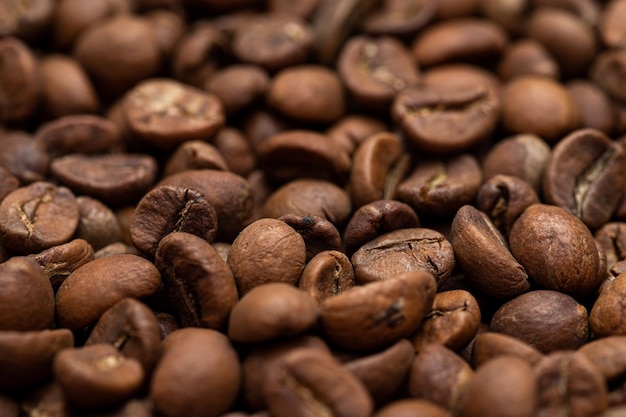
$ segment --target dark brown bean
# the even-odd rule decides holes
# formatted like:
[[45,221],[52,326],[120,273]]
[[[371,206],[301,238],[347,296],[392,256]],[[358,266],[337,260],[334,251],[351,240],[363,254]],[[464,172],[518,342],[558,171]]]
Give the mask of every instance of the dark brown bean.
[[4,123],[19,123],[25,121],[33,114],[40,100],[40,87],[35,58],[29,47],[24,43],[16,38],[10,37],[3,37],[0,42],[0,120]]
[[268,74],[262,67],[254,65],[237,64],[230,65],[212,74],[206,83],[205,88],[217,96],[223,104],[226,114],[230,116],[235,115],[259,101],[266,93],[270,86],[270,79]]
[[484,363],[495,357],[503,355],[514,356],[518,357],[527,362],[530,366],[534,366],[542,357],[542,353],[530,345],[515,337],[499,333],[491,332],[485,332],[477,335],[473,345],[471,360],[472,365],[477,369]]
[[303,271],[298,284],[299,288],[309,294],[316,302],[320,303],[326,299],[337,295],[355,285],[354,271],[349,259],[343,252],[333,250],[319,252],[308,262]]
[[50,281],[54,291],[56,292],[63,282],[70,274],[81,266],[93,260],[94,258],[94,249],[88,242],[82,239],[75,239],[67,243],[51,247],[35,254],[27,255],[37,261]]
[[308,262],[320,252],[325,251],[339,250],[341,246],[341,238],[337,229],[331,222],[318,216],[314,215],[285,214],[278,219],[286,223],[302,236],[306,247],[306,262]]

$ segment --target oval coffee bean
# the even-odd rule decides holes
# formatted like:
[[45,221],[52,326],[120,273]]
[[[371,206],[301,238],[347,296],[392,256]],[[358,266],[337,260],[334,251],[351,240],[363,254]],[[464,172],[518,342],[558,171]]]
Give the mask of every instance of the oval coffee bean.
[[298,283],[298,287],[309,294],[317,303],[321,303],[325,299],[335,296],[355,285],[354,271],[349,259],[343,252],[333,250],[320,252],[309,261],[305,267]]
[[192,140],[184,142],[177,147],[170,156],[167,161],[163,171],[163,176],[165,177],[185,171],[199,169],[211,169],[227,171],[229,167],[227,163],[216,147],[210,144],[200,140]]
[[404,337],[407,337],[417,330],[425,316],[431,311],[436,289],[435,278],[429,273],[422,270],[399,274],[392,278],[352,288],[323,301],[320,307],[320,325],[324,334],[333,343],[341,347],[352,350],[371,350],[385,347]]
[[3,36],[0,42],[0,120],[4,123],[21,122],[30,117],[36,108],[40,97],[40,86],[38,80],[36,59],[29,47],[17,38]]
[[40,126],[36,133],[35,140],[42,145],[45,150],[52,155],[57,156],[75,153],[90,154],[117,150],[124,147],[123,138],[119,128],[113,122],[100,116],[88,115],[71,115],[56,119]]
[[422,399],[401,399],[393,402],[380,409],[373,417],[405,417],[412,416],[435,417],[449,417],[452,415],[444,409],[436,405],[429,401]]
[[85,196],[78,196],[77,200],[80,216],[78,225],[75,233],[75,237],[87,241],[95,251],[100,249],[109,244],[122,240],[122,232],[116,216],[113,210],[100,201],[91,197]]
[[338,250],[341,245],[341,238],[337,229],[331,222],[316,215],[309,215],[287,214],[282,216],[277,219],[285,222],[303,237],[306,247],[306,260],[309,261],[315,256],[323,251]]
[[592,341],[580,347],[577,351],[584,355],[593,363],[598,367],[606,381],[610,384],[614,382],[622,380],[626,372],[626,356],[624,355],[626,347],[626,336],[607,336]]
[[598,337],[604,337],[614,335],[626,335],[626,322],[623,318],[623,298],[626,294],[626,274],[622,273],[617,276],[614,280],[608,282],[603,285],[600,292],[591,309],[589,320],[593,333]]
[[494,332],[485,332],[477,335],[473,344],[471,362],[476,369],[492,358],[503,355],[514,356],[518,357],[526,361],[529,365],[533,366],[542,358],[542,353],[530,345],[516,337]]
[[94,252],[93,248],[89,243],[82,239],[75,239],[67,243],[54,246],[39,253],[28,255],[37,261],[47,276],[51,283],[54,291],[56,292],[65,279],[74,271],[84,264],[94,260]]

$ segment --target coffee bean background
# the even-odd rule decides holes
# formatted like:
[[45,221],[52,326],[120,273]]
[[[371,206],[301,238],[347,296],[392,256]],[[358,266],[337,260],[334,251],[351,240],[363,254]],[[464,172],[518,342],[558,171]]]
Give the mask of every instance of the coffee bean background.
[[608,417],[626,414],[626,0],[0,0],[0,417],[536,417]]

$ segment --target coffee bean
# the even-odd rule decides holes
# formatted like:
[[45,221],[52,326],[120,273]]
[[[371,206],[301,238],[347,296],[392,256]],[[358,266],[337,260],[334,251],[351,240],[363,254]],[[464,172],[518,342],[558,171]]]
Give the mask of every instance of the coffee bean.
[[239,64],[241,65],[231,65],[212,74],[206,82],[206,89],[216,95],[220,100],[227,115],[235,115],[250,107],[264,97],[270,87],[270,79],[268,73],[261,66]]
[[504,334],[492,332],[485,332],[477,335],[473,345],[471,360],[472,365],[477,369],[483,364],[493,358],[501,355],[514,356],[518,357],[527,362],[530,366],[534,366],[542,357],[542,353],[530,345],[515,337]]
[[607,266],[610,270],[616,263],[626,259],[626,224],[621,222],[609,222],[596,231],[594,235],[595,241],[602,247],[607,259]]
[[330,251],[339,250],[341,246],[341,238],[337,229],[331,222],[316,215],[309,215],[287,214],[280,217],[277,219],[283,221],[299,233],[302,237],[305,243],[306,249],[306,261],[307,263],[318,254],[324,251]]
[[337,295],[351,288],[355,285],[354,271],[349,259],[344,253],[334,250],[320,252],[316,255],[308,262],[303,271],[298,284],[299,288],[309,294],[316,302],[320,303],[326,299]]
[[5,36],[18,36],[30,40],[36,39],[50,21],[55,8],[55,2],[48,0],[39,0],[31,3],[20,5],[10,2],[2,5],[0,9],[2,12],[3,18],[0,24],[0,35]]
[[582,118],[582,127],[596,129],[608,135],[612,134],[615,129],[617,119],[610,100],[607,94],[596,85],[588,80],[579,79],[570,81],[566,86],[569,93],[580,109]]
[[76,199],[80,215],[77,228],[74,237],[86,240],[96,251],[107,245],[122,240],[122,231],[114,212],[107,206],[99,200],[86,196],[80,196]]
[[59,383],[54,380],[26,393],[20,399],[22,411],[28,415],[35,413],[44,413],[52,416],[67,417],[71,416],[72,408],[68,402],[66,397]]
[[383,122],[373,117],[354,115],[348,114],[327,129],[326,133],[333,141],[337,143],[351,155],[360,144],[363,141],[373,134],[385,131],[386,127]]
[[621,23],[626,16],[626,3],[622,0],[616,0],[608,2],[602,13],[600,23],[599,32],[602,40],[606,46],[614,48],[623,47],[626,40],[626,33]]
[[257,162],[257,156],[253,149],[251,144],[241,131],[233,128],[221,128],[213,139],[213,144],[225,162],[229,170],[234,173],[243,176],[247,176],[256,168]]
[[622,103],[626,102],[626,94],[622,91],[620,86],[624,83],[624,69],[626,65],[626,52],[620,49],[607,50],[597,55],[590,69],[590,77],[601,89],[613,99]]
[[26,185],[32,182],[45,180],[47,175],[50,162],[50,158],[43,146],[39,143],[29,134],[20,130],[0,132],[0,147],[4,150],[0,155],[0,164]]
[[88,242],[82,239],[75,239],[67,243],[57,245],[36,254],[27,255],[32,258],[39,264],[50,281],[53,289],[56,292],[66,278],[74,271],[94,259],[94,249]]
[[375,415],[375,417],[393,417],[415,415],[427,417],[449,417],[451,414],[447,412],[442,408],[426,400],[420,399],[404,399],[395,401],[379,410]]
[[274,13],[282,13],[297,16],[304,19],[310,19],[314,14],[317,9],[322,2],[322,0],[268,0],[268,9]]
[[604,284],[600,292],[591,309],[589,320],[593,333],[599,337],[603,337],[613,335],[622,335],[626,334],[626,324],[622,319],[621,313],[622,309],[621,301],[626,290],[626,280],[623,279],[626,275],[620,274],[612,280]]
[[584,355],[599,368],[604,378],[610,383],[621,380],[626,373],[626,364],[623,360],[624,356],[623,353],[626,346],[626,337],[622,336],[609,336],[594,340],[584,345],[578,349],[578,352]]
[[411,36],[431,22],[437,9],[438,3],[432,0],[421,0],[417,3],[404,0],[388,0],[381,1],[377,8],[367,15],[362,23],[361,28],[364,32],[377,35],[395,35],[401,37]]
[[560,68],[558,64],[542,44],[532,39],[523,39],[513,44],[504,51],[498,67],[498,73],[504,80],[508,81],[521,76],[543,76],[558,80],[560,76]]
[[29,47],[17,38],[9,37],[3,37],[0,41],[0,87],[0,121],[7,123],[23,122],[33,114],[40,99],[40,86],[38,80],[35,57]]

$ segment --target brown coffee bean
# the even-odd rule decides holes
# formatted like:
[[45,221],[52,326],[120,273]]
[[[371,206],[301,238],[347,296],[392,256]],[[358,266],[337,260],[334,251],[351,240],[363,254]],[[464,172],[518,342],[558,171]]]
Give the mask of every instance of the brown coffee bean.
[[163,416],[170,417],[185,415],[191,417],[217,417],[229,410],[234,403],[241,384],[241,369],[236,352],[224,335],[214,330],[195,328],[183,328],[172,333],[162,342],[163,352],[152,377],[150,389],[150,398],[154,405],[156,412]]
[[27,255],[33,258],[41,267],[48,278],[55,293],[63,282],[70,274],[81,266],[93,260],[94,258],[94,249],[88,242],[82,239],[75,239],[67,243],[57,245],[36,254]]
[[312,215],[287,214],[282,216],[278,219],[286,223],[302,236],[306,247],[306,262],[308,262],[320,252],[327,251],[339,250],[341,246],[341,238],[337,229],[331,222],[318,216]]
[[419,329],[411,338],[417,352],[421,351],[422,347],[432,343],[437,343],[459,352],[468,345],[477,334],[481,321],[481,312],[477,301],[472,294],[467,291],[459,289],[440,292],[435,295],[431,311],[425,316]]
[[444,409],[427,400],[421,399],[401,399],[393,402],[378,410],[374,417],[402,417],[417,416],[417,415],[425,417],[449,417],[452,415]]
[[499,102],[493,90],[483,85],[466,86],[461,88],[427,86],[407,88],[396,95],[392,107],[392,116],[396,123],[407,136],[411,144],[418,150],[442,154],[457,153],[474,147],[487,138],[493,131],[497,122],[500,106]]
[[415,356],[415,352],[409,341],[405,339],[402,339],[397,342],[386,349],[382,351],[358,358],[344,363],[344,367],[358,377],[363,383],[374,400],[375,405],[380,406],[389,402],[400,392],[405,382]]
[[8,194],[16,189],[21,185],[19,179],[8,170],[0,165],[0,201],[4,199]]
[[155,316],[148,306],[133,298],[124,298],[115,304],[105,312],[102,315],[91,331],[85,345],[90,345],[104,343],[112,345],[120,351],[125,357],[138,360],[147,375],[151,372],[158,359],[160,352],[161,333]]
[[408,229],[400,229],[384,234],[367,243],[354,253],[351,259],[354,266],[357,282],[362,284],[392,278],[401,273],[411,271],[425,271],[434,275],[438,283],[443,283],[452,272],[454,264],[454,255],[452,245],[442,234],[434,230],[425,228],[410,228]]
[[614,335],[626,335],[626,323],[622,318],[622,300],[626,291],[626,275],[621,274],[611,280],[603,284],[601,291],[594,303],[590,313],[589,321],[593,332],[597,337],[604,337]]
[[599,33],[602,40],[607,47],[614,48],[624,47],[626,40],[626,33],[622,24],[622,23],[626,17],[626,2],[622,0],[614,0],[608,2],[602,11],[599,30]]
[[511,45],[504,51],[498,67],[498,74],[506,81],[522,76],[543,76],[554,79],[559,79],[560,75],[560,69],[558,64],[542,44],[532,39],[522,39]]
[[431,311],[436,289],[436,283],[433,275],[424,271],[413,271],[400,274],[386,280],[373,282],[363,286],[356,286],[324,300],[321,305],[320,324],[323,332],[331,342],[345,349],[358,350],[371,350],[383,348],[415,332],[426,315]]
[[597,55],[593,64],[590,70],[590,77],[603,91],[613,99],[621,103],[626,103],[626,94],[621,90],[624,80],[624,69],[626,65],[626,51],[618,48],[613,50],[607,50]]
[[245,179],[233,173],[207,169],[191,170],[168,176],[155,185],[156,187],[166,185],[176,186],[185,188],[194,189],[201,193],[206,201],[213,206],[217,215],[218,233],[215,239],[223,241],[231,241],[243,228],[252,214],[253,206],[252,188]]
[[29,416],[39,413],[53,417],[70,417],[72,414],[72,408],[68,402],[62,388],[58,382],[52,381],[26,393],[20,399],[22,412]]
[[[149,11],[144,15],[148,20],[153,30],[161,56],[166,59],[170,59],[178,42],[184,35],[187,28],[182,13],[176,10],[179,4],[172,4],[170,8],[166,6],[162,8],[155,4],[154,9]],[[164,2],[177,3],[177,0],[164,0]],[[166,8],[172,9],[174,10],[166,10]]]
[[360,144],[363,141],[373,134],[382,132],[387,130],[385,124],[381,121],[373,117],[354,115],[346,115],[333,125],[326,131],[327,136],[340,145],[351,155]]
[[[44,381],[52,375],[52,363],[55,356],[60,350],[74,346],[74,336],[68,329],[58,329],[54,330],[30,331],[23,332],[11,331],[0,331],[0,388],[7,390],[19,389],[35,385]],[[0,406],[0,415],[3,412]]]
[[405,152],[405,148],[399,136],[389,132],[382,132],[373,135],[363,141],[354,152],[348,187],[355,207],[359,207],[378,200],[389,199],[394,194],[399,183],[409,169],[409,157]]
[[343,189],[328,181],[309,179],[301,179],[291,181],[276,190],[268,197],[263,206],[263,214],[267,217],[278,218],[284,215],[292,213],[303,215],[315,215],[324,218],[339,227],[347,220],[351,212],[351,204],[349,196]]
[[427,400],[452,412],[456,411],[459,403],[467,385],[474,373],[468,363],[453,351],[440,344],[427,344],[420,349],[411,367],[407,385],[410,396]]
[[216,329],[223,329],[226,325],[231,310],[238,300],[237,290],[233,274],[226,263],[206,240],[191,234],[183,232],[173,232],[161,240],[156,251],[155,262],[163,276],[164,285],[171,305],[177,313],[183,327],[206,327]]
[[153,416],[153,406],[149,400],[143,399],[130,399],[124,404],[118,407],[104,411],[90,412],[83,414],[86,417],[149,417]]
[[553,151],[546,167],[543,183],[543,193],[546,202],[562,207],[583,221],[590,229],[595,230],[609,221],[621,200],[626,181],[626,153],[620,145],[612,141],[601,132],[591,129],[576,130],[558,142]]
[[80,196],[76,199],[80,216],[77,228],[75,232],[75,237],[86,240],[96,251],[109,244],[122,240],[122,231],[114,212],[107,206],[98,200],[87,196]]
[[243,121],[243,132],[250,142],[253,149],[257,150],[263,142],[274,135],[290,130],[299,129],[303,127],[290,120],[266,109],[261,108],[250,112]]
[[137,205],[130,222],[130,229],[131,239],[137,248],[153,258],[161,239],[173,232],[183,232],[192,234],[212,243],[217,233],[217,215],[214,209],[197,190],[175,186],[164,185],[155,188],[143,196]]
[[28,46],[17,38],[9,37],[3,37],[0,41],[0,118],[3,123],[20,123],[29,118],[35,111],[40,99],[40,86],[38,78],[37,64],[34,55]]
[[364,205],[360,207],[355,211],[346,227],[344,234],[344,245],[346,254],[350,256],[363,245],[381,235],[395,230],[409,228],[416,228],[420,226],[420,221],[417,215],[412,208],[408,205],[395,200],[379,200]]
[[417,167],[398,187],[395,197],[408,204],[420,215],[443,217],[451,216],[462,206],[471,202],[474,198],[482,181],[482,172],[476,159],[472,155],[465,154],[448,160],[418,162]]
[[477,335],[473,345],[471,357],[471,365],[478,369],[483,364],[493,358],[502,355],[515,356],[527,362],[530,366],[534,366],[542,357],[542,353],[530,345],[515,337],[493,332],[484,332]]
[[313,326],[317,320],[319,313],[319,309],[313,298],[306,293],[289,284],[281,282],[273,282],[257,286],[248,291],[232,309],[229,320],[228,335],[233,342],[244,343],[255,343],[298,335],[302,333]]
[[270,370],[264,390],[264,395],[272,416],[277,417],[283,417],[312,414],[311,410],[323,410],[331,415],[339,417],[365,417],[370,416],[373,410],[373,402],[368,392],[360,380],[348,370],[343,367],[329,354],[316,349],[308,348],[300,348],[292,351],[275,364]]
[[135,247],[127,244],[124,242],[114,242],[100,249],[94,253],[94,258],[98,259],[114,255],[129,254],[141,256],[141,252]]
[[56,295],[56,321],[59,326],[66,327],[73,330],[77,330],[95,322],[107,310],[123,298],[130,297],[141,299],[154,294],[159,288],[161,284],[160,273],[152,263],[136,255],[123,254],[97,259],[78,268],[63,282]]
[[600,261],[597,248],[590,231],[578,218],[559,207],[541,204],[535,204],[527,208],[513,225],[509,238],[511,253],[525,269],[529,277],[538,284],[548,289],[558,290],[581,299],[592,295],[605,275],[599,273]]
[[603,376],[608,383],[622,380],[626,372],[626,363],[624,360],[624,349],[626,349],[626,337],[622,336],[609,336],[594,340],[582,346],[577,351],[584,355],[599,368]]
[[213,139],[213,144],[225,162],[229,170],[234,173],[243,176],[249,175],[257,166],[257,156],[249,140],[245,137],[241,131],[233,128],[224,127],[218,132]]
[[395,95],[405,88],[418,84],[420,77],[418,65],[408,48],[401,41],[389,36],[374,37],[356,36],[351,38],[345,43],[337,60],[337,69],[341,78],[354,100],[363,108],[377,110],[387,109],[392,102]]
[[269,178],[282,183],[299,178],[315,178],[343,183],[350,169],[350,158],[347,152],[338,144],[334,142],[328,137],[315,131],[303,130],[289,130],[272,136],[263,142],[257,149],[260,162]]
[[535,415],[538,394],[532,368],[526,362],[519,358],[505,355],[492,359],[479,368],[467,384],[460,407],[460,415],[464,417],[497,416],[505,414],[509,416],[522,417],[530,417]]
[[617,118],[608,95],[592,82],[585,79],[575,79],[566,84],[569,93],[576,103],[581,111],[582,123],[581,127],[596,129],[610,136],[615,129]]
[[539,192],[543,178],[543,174],[550,155],[550,147],[540,138],[533,134],[519,134],[507,138],[495,144],[489,151],[483,161],[483,176],[487,180],[496,175],[500,174],[514,176],[526,181],[531,185],[536,192]]
[[21,4],[10,2],[3,3],[0,7],[0,11],[3,17],[0,23],[0,36],[17,36],[29,40],[33,40],[39,37],[44,28],[49,24],[55,8],[55,2],[50,0],[39,0],[31,3]]
[[114,346],[107,344],[94,344],[86,347],[65,349],[61,351],[55,356],[53,365],[55,378],[61,386],[69,402],[80,408],[91,409],[116,405],[132,396],[138,389],[143,382],[145,374],[139,362],[134,359],[123,356]]
[[620,222],[608,222],[594,233],[594,240],[602,247],[607,259],[607,267],[612,268],[617,263],[625,259],[626,259],[626,223]]
[[581,122],[580,110],[564,86],[549,78],[534,76],[521,76],[507,83],[502,92],[502,112],[501,121],[504,129],[509,132],[516,133],[529,133],[537,135],[552,144],[579,126]]
[[493,297],[504,299],[512,298],[529,290],[530,284],[527,272],[514,257],[509,250],[505,239],[486,215],[472,206],[464,205],[457,213],[453,220],[451,228],[451,243],[454,249],[455,257],[468,281],[479,290]]
[[304,19],[311,19],[319,6],[322,2],[322,0],[268,0],[268,9],[274,13],[294,15]]
[[270,86],[270,80],[269,75],[262,67],[254,65],[237,64],[228,66],[212,74],[206,83],[205,88],[217,96],[223,105],[227,115],[232,116],[248,108],[252,105],[260,100],[266,93]]
[[335,296],[355,285],[354,271],[349,259],[344,253],[334,250],[320,252],[316,255],[308,262],[303,271],[299,281],[298,287],[308,293],[317,303],[321,303],[325,299]]
[[[582,345],[588,340],[590,333],[588,313],[584,306],[577,303],[572,297],[556,291],[542,290],[536,290],[521,295],[505,303],[494,313],[489,326],[490,331],[502,333],[520,339],[543,353],[551,352],[556,350],[575,349]],[[555,329],[559,329],[558,333]]]
[[75,196],[68,188],[57,186],[51,183],[42,181],[18,188],[7,195],[0,204],[0,230],[2,234],[2,244],[7,247],[17,252],[26,252],[39,251],[60,244],[68,242],[74,233],[78,224],[79,214]]
[[228,171],[229,167],[220,152],[215,146],[200,140],[190,140],[184,142],[177,147],[167,160],[164,170],[163,175],[165,177],[189,170],[206,169],[210,169]]
[[536,379],[537,407],[534,415],[538,417],[546,417],[555,415],[565,409],[572,410],[571,415],[581,417],[599,415],[608,407],[607,389],[599,369],[581,353],[565,351],[551,353],[537,363],[533,370]]
[[[479,85],[496,92],[501,88],[502,82],[495,74],[477,65],[460,63],[439,65],[428,69],[423,72],[422,77],[423,84],[438,89],[457,90],[472,89]],[[496,93],[495,97],[499,107],[500,101]]]
[[50,162],[50,157],[47,153],[45,148],[39,143],[29,134],[22,131],[17,130],[4,132],[0,131],[0,147],[4,150],[0,155],[0,164],[21,181],[26,184],[38,181],[45,181],[47,176]]
[[417,4],[411,1],[401,0],[386,0],[380,2],[375,10],[371,11],[365,18],[361,25],[361,29],[367,33],[377,35],[395,35],[401,37],[411,36],[428,24],[434,17],[438,4],[435,0],[420,0]]
[[479,4],[479,8],[483,15],[504,28],[511,34],[516,35],[521,35],[523,31],[526,14],[527,10],[528,2],[527,0],[482,0],[478,2]]

